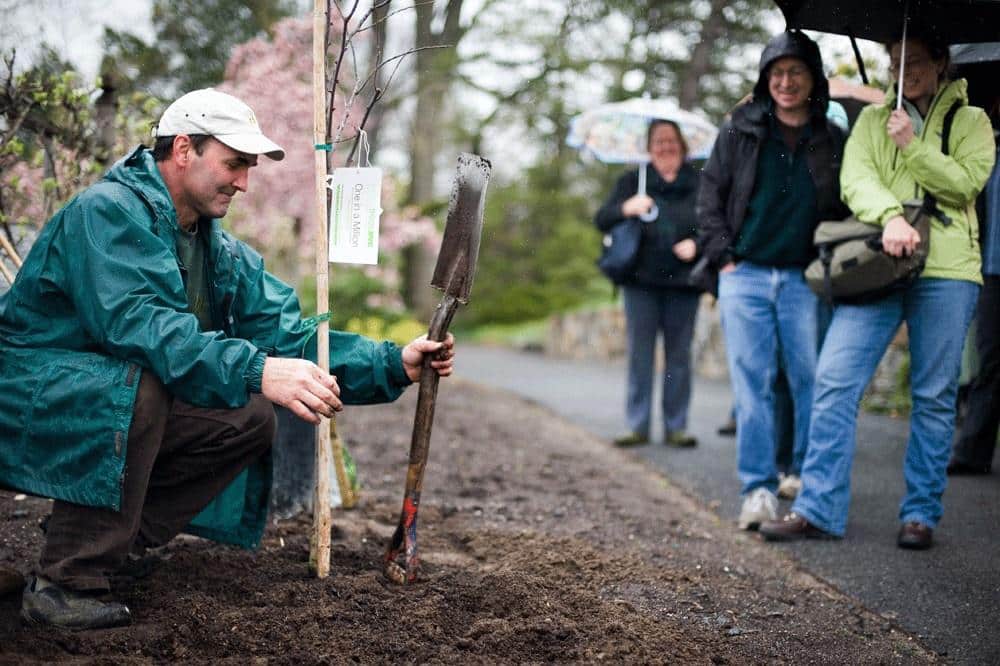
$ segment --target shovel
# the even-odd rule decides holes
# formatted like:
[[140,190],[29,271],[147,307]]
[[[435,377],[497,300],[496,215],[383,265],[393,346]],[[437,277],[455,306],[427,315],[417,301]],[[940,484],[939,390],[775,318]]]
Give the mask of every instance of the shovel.
[[[463,152],[458,159],[457,172],[452,191],[442,243],[430,286],[444,291],[444,295],[432,316],[427,337],[434,341],[443,341],[459,304],[467,304],[475,272],[482,226],[485,192],[491,169],[490,162],[478,156]],[[398,585],[415,581],[418,565],[416,527],[424,471],[427,459],[439,378],[435,369],[431,367],[432,356],[426,354],[421,373],[417,405],[411,441],[410,455],[401,514],[398,525],[386,551],[384,559],[386,577]]]

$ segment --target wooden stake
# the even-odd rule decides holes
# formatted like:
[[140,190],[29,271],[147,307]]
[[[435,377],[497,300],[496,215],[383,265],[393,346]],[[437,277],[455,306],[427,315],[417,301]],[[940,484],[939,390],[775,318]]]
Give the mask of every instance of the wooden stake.
[[5,278],[9,285],[13,285],[14,281],[14,277],[2,262],[0,260],[0,272]]
[[343,444],[337,430],[335,420],[331,419],[330,437],[331,449],[335,473],[341,498],[341,505],[343,509],[350,509],[357,505],[358,497],[351,485],[347,471],[343,453]]
[[[329,576],[331,523],[329,466],[330,462],[330,425],[322,416],[321,423],[316,429],[315,483],[313,533],[311,538],[310,569],[319,579]],[[315,265],[317,313],[322,314],[329,311],[328,291],[329,279],[328,271],[326,169],[326,153],[318,147],[315,151],[315,197],[317,232]],[[327,11],[326,0],[314,0],[313,34],[314,145],[326,144],[326,101],[325,76]],[[323,371],[329,372],[329,322],[319,321],[317,332],[317,363]]]
[[[0,247],[8,256],[17,270],[22,266],[22,262],[15,249],[7,239],[3,232],[0,232]],[[0,257],[0,271],[11,286],[13,285],[15,275],[10,272],[4,264]]]
[[12,244],[8,240],[4,234],[0,232],[0,245],[10,258],[14,265],[19,269],[22,265],[22,261]]

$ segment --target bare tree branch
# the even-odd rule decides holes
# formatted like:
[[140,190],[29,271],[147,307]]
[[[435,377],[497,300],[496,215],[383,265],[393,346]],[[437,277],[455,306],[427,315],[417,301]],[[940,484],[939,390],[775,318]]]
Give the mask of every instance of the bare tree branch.
[[[374,28],[376,24],[387,21],[391,17],[398,14],[409,11],[413,11],[416,7],[426,5],[433,5],[435,0],[428,0],[425,2],[419,2],[412,5],[395,10],[388,13],[382,18],[368,26],[359,28],[358,32],[369,30]],[[389,4],[392,0],[384,0],[378,4],[378,8]]]

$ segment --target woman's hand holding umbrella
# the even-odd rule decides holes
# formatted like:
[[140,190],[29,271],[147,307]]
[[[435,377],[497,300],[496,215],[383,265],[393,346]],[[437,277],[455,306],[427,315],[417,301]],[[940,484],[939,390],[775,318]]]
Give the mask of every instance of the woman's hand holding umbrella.
[[625,200],[622,204],[621,210],[624,217],[636,217],[643,218],[654,208],[655,204],[652,198],[646,194],[641,193],[632,196]]
[[905,149],[913,139],[915,135],[912,122],[907,112],[898,108],[893,110],[887,122],[886,128],[889,136],[900,150]]

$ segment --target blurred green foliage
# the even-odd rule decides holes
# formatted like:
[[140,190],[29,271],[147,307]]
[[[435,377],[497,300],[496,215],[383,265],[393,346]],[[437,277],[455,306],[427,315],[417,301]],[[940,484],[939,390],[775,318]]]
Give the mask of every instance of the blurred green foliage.
[[[390,289],[377,280],[366,275],[363,268],[341,265],[331,266],[329,299],[331,316],[330,323],[332,328],[359,333],[375,339],[387,339],[402,345],[427,331],[427,324],[419,322],[397,307],[377,304],[384,298],[392,295]],[[316,285],[314,279],[305,279],[297,290],[303,313],[316,312]]]
[[105,51],[122,75],[123,84],[130,89],[151,91],[163,97],[172,97],[187,91],[217,85],[223,81],[225,70],[233,47],[265,34],[278,20],[298,13],[298,3],[293,0],[153,0],[152,19],[155,38],[149,43],[126,31],[116,31],[106,27],[103,40]]
[[539,164],[527,169],[522,178],[488,192],[478,271],[472,294],[472,304],[462,316],[463,325],[522,322],[565,310],[608,293],[607,284],[595,267],[601,237],[590,220],[600,201],[595,201],[567,183],[569,169],[557,162],[552,164]]

